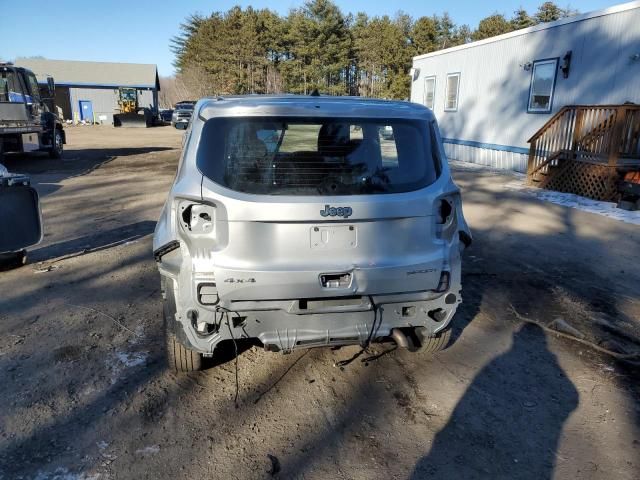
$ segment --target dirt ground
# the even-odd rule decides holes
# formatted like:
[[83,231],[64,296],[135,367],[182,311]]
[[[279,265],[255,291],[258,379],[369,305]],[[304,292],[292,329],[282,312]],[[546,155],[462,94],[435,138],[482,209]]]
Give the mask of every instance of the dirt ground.
[[[10,158],[5,162],[10,171],[29,173],[41,194],[45,231],[44,242],[31,251],[29,265],[0,273],[0,479],[222,478],[241,479],[350,479],[495,478],[516,479],[573,478],[640,479],[640,369],[522,320],[573,327],[580,336],[609,350],[628,353],[640,349],[640,228],[607,218],[547,203],[503,187],[513,176],[461,167],[453,172],[463,191],[466,217],[474,233],[474,243],[464,257],[464,305],[455,318],[454,345],[433,357],[396,350],[340,369],[333,364],[356,353],[356,347],[299,351],[289,355],[266,353],[256,347],[245,349],[238,358],[239,396],[235,405],[235,363],[229,358],[202,374],[180,376],[164,369],[158,274],[151,253],[151,233],[174,174],[182,135],[170,127],[147,129],[116,129],[105,127],[70,127],[64,161],[44,157]],[[391,346],[375,346],[380,354]]]

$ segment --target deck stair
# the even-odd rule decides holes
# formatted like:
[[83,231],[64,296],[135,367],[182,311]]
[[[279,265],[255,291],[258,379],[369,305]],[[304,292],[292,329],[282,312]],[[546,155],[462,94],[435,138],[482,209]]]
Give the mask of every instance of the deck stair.
[[529,139],[530,147],[527,175],[529,184],[542,188],[581,195],[599,200],[611,201],[616,199],[619,180],[626,172],[640,170],[640,105],[625,104],[623,105],[573,105],[563,107],[541,128]]

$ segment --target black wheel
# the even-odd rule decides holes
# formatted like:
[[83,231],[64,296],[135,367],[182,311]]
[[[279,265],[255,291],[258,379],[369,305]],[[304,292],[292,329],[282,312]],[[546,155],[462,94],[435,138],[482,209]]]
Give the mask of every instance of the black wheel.
[[446,349],[449,345],[451,337],[451,328],[446,328],[445,330],[438,333],[434,336],[427,336],[423,334],[424,329],[416,328],[416,335],[419,337],[421,345],[418,351],[425,353],[435,353]]
[[175,322],[175,303],[171,294],[168,291],[166,300],[164,300],[163,317],[165,328],[166,359],[168,367],[177,372],[185,373],[203,370],[203,358],[201,354],[186,347],[180,342],[176,338],[174,326]]
[[55,128],[53,135],[53,145],[49,151],[49,155],[51,158],[58,159],[62,158],[64,146],[63,138],[62,133],[59,128]]

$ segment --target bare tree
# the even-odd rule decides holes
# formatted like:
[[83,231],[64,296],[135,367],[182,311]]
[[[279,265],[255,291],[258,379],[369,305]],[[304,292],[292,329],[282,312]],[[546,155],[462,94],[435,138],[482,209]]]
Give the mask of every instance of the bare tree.
[[160,108],[172,108],[177,102],[188,100],[197,100],[205,96],[217,94],[211,77],[203,68],[196,66],[191,66],[186,68],[180,73],[174,76],[160,77],[160,85],[159,100]]

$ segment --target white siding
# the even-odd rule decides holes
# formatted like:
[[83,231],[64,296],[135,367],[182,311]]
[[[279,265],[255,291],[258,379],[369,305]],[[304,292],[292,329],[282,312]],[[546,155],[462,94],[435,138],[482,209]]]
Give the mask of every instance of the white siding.
[[82,100],[87,100],[92,102],[92,106],[95,118],[98,119],[100,115],[104,115],[108,118],[105,123],[112,123],[114,111],[117,106],[117,91],[112,88],[73,88],[70,89],[71,104],[75,120],[80,120],[79,109],[79,102]]
[[[564,105],[577,104],[619,104],[628,101],[640,103],[640,60],[632,60],[631,56],[640,52],[640,2],[636,2],[635,8],[519,35],[513,35],[496,41],[445,51],[414,60],[414,68],[419,68],[419,76],[412,84],[411,100],[422,104],[424,96],[424,78],[436,75],[435,113],[444,138],[528,148],[527,140],[556,112]],[[572,50],[570,75],[566,80],[558,68],[551,114],[527,114],[527,106],[531,74],[521,66],[535,60],[558,57],[560,65],[565,52]],[[461,72],[457,112],[444,112],[446,74]],[[508,152],[480,155],[496,155],[496,163],[520,164],[521,160],[501,160]],[[446,147],[462,152],[453,145]],[[465,147],[471,151],[475,147]]]
[[514,170],[519,172],[526,173],[527,167],[528,155],[519,153],[462,145],[448,143],[444,143],[445,151],[448,159],[455,160],[487,166],[491,168]]

